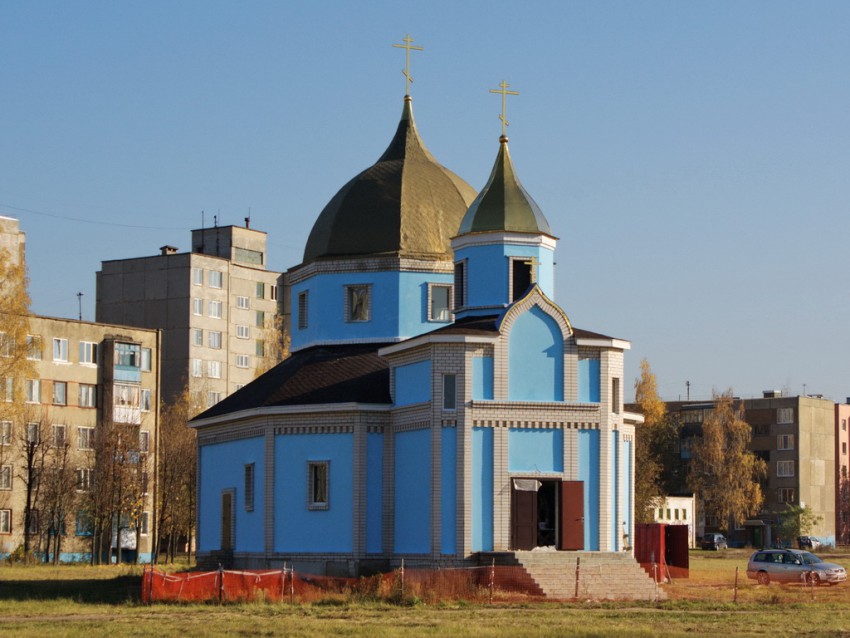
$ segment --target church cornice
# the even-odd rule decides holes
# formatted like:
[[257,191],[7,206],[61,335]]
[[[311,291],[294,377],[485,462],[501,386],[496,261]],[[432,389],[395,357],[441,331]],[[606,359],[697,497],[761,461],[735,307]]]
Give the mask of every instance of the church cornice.
[[207,418],[190,421],[188,425],[193,428],[200,429],[222,424],[235,424],[240,421],[252,418],[295,415],[316,414],[320,416],[332,413],[359,412],[387,413],[394,407],[390,404],[370,404],[349,402],[348,403],[313,404],[278,406],[266,406],[238,411]]
[[413,338],[400,343],[384,347],[378,350],[378,354],[383,357],[392,355],[412,349],[432,344],[444,344],[448,343],[461,344],[490,344],[498,341],[499,336],[477,336],[449,334],[437,334],[425,335]]
[[470,246],[506,244],[542,247],[555,250],[557,243],[557,238],[548,235],[536,233],[525,233],[501,231],[493,231],[489,232],[477,232],[469,233],[452,238],[451,244],[454,251]]
[[452,274],[454,266],[451,257],[437,258],[420,258],[402,257],[395,255],[376,257],[372,256],[357,258],[324,259],[314,261],[291,268],[285,275],[288,284],[295,285],[318,274],[339,274],[343,273],[396,271],[401,272],[420,272],[444,274]]

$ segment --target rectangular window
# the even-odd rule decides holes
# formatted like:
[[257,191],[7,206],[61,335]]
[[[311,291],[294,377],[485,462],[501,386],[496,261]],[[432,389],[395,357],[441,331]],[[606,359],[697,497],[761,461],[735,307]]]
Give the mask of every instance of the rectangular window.
[[222,309],[223,305],[221,301],[214,301],[212,300],[208,302],[208,306],[209,316],[212,318],[222,318]]
[[249,355],[236,355],[236,368],[249,368]]
[[250,338],[250,327],[246,325],[237,325],[237,338],[246,339]]
[[90,468],[78,468],[75,473],[76,477],[76,489],[79,491],[89,491],[93,485],[94,479],[94,469]]
[[203,329],[192,329],[192,335],[193,345],[198,346],[203,346],[204,343],[203,338]]
[[682,520],[685,521],[687,520],[687,511],[686,509],[682,509],[681,512],[682,516]]
[[847,454],[847,444],[846,442],[842,442],[842,454],[845,455]]
[[789,424],[793,423],[793,408],[778,408],[777,411],[777,424]]
[[255,352],[256,356],[261,357],[265,356],[265,340],[256,340],[255,345]]
[[139,532],[140,536],[145,536],[149,535],[150,531],[150,512],[145,511],[141,513],[141,515],[139,522]]
[[612,413],[619,414],[621,410],[620,403],[620,378],[612,378],[612,395],[611,399],[612,405]]
[[119,366],[125,367],[140,368],[141,360],[141,348],[139,345],[121,342],[115,343],[115,357],[114,363]]
[[371,316],[371,286],[362,284],[360,285],[351,285],[345,286],[345,320],[348,322],[365,322],[370,320]]
[[218,331],[208,331],[208,347],[215,349],[220,349],[222,346],[222,333]]
[[202,286],[204,282],[204,270],[201,268],[192,268],[192,284],[198,286]]
[[781,434],[777,436],[777,450],[794,450],[794,434]]
[[141,430],[139,434],[139,452],[146,453],[150,451],[150,432],[146,430]]
[[0,490],[12,490],[12,465],[3,465],[0,469]]
[[27,335],[27,358],[31,360],[42,360],[42,340],[40,336],[36,335]]
[[141,389],[141,412],[151,412],[152,393],[151,389]]
[[203,376],[203,364],[201,359],[192,359],[192,377],[199,378]]
[[0,534],[11,534],[11,509],[2,509],[0,512]]
[[324,510],[329,508],[329,461],[312,461],[308,463],[308,491],[307,508],[313,510]]
[[77,510],[75,518],[75,535],[80,536],[90,536],[92,533],[92,526],[87,510]]
[[777,477],[794,477],[795,473],[795,466],[793,460],[786,460],[782,461],[777,461]]
[[63,338],[53,338],[53,360],[59,362],[68,362],[68,340]]
[[276,301],[278,298],[278,287],[275,285],[270,285],[269,287],[270,293],[270,297],[271,299]]
[[306,329],[308,326],[308,291],[303,291],[298,294],[298,324],[297,322],[298,329]]
[[55,405],[67,405],[67,382],[53,381],[52,386],[52,403]]
[[80,407],[92,408],[96,408],[96,386],[87,384],[79,384],[79,398],[78,403]]
[[98,347],[97,343],[80,341],[79,346],[79,362],[83,364],[97,365],[97,351]]
[[255,466],[254,462],[249,464],[245,464],[244,469],[244,478],[245,492],[244,496],[245,500],[245,511],[254,511],[254,474]]
[[2,421],[0,424],[0,445],[7,446],[11,443],[11,427],[12,423],[9,421]]
[[207,377],[217,379],[221,378],[221,362],[217,361],[207,361]]
[[443,377],[443,410],[456,410],[456,374],[445,374]]
[[777,493],[777,501],[780,503],[795,503],[795,488],[778,488]]
[[141,367],[142,371],[150,372],[152,369],[152,350],[149,348],[141,348]]
[[2,383],[2,386],[0,386],[0,392],[2,392],[3,397],[6,402],[12,402],[13,398],[14,390],[14,383],[12,378],[0,378],[0,383]]
[[0,356],[6,357],[10,357],[13,355],[15,343],[13,337],[6,334],[6,332],[0,332]]
[[193,314],[197,316],[203,316],[203,299],[197,298],[193,298],[192,300]]
[[257,282],[256,285],[256,298],[259,299],[263,299],[264,297],[264,289],[265,287],[263,282]]
[[141,494],[145,495],[149,494],[149,474],[147,470],[143,470],[141,474]]
[[842,431],[846,431],[847,429],[847,419],[845,418],[846,419],[842,419],[841,422]]
[[53,431],[53,448],[64,448],[66,441],[66,425],[53,425],[52,429]]
[[456,262],[454,266],[454,307],[455,311],[465,306],[467,298],[465,270],[466,262],[462,261],[460,262]]
[[242,309],[249,309],[250,307],[249,296],[236,296],[236,304],[237,308]]
[[83,450],[89,450],[93,449],[94,439],[94,428],[86,427],[78,427],[78,449]]
[[440,322],[448,322],[451,318],[451,286],[434,284],[429,284],[429,311],[428,315],[429,321]]
[[256,311],[256,327],[261,328],[265,328],[265,313],[262,311]]
[[211,288],[215,288],[219,289],[222,288],[223,277],[222,272],[218,271],[209,271],[209,285]]
[[207,394],[207,407],[211,407],[216,404],[221,400],[221,393],[217,392],[209,391]]
[[40,441],[40,423],[36,422],[31,422],[26,424],[26,440],[27,444],[32,445],[37,445]]

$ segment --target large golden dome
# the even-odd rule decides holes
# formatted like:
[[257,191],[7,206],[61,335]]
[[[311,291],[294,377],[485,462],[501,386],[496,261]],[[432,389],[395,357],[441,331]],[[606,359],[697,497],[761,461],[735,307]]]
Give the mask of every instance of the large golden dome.
[[456,234],[464,215],[476,196],[475,190],[461,178],[438,163],[426,148],[418,133],[414,122],[410,97],[406,95],[402,116],[396,133],[385,152],[375,164],[359,174],[342,187],[325,207],[315,223],[308,239],[304,254],[304,263],[318,259],[389,254],[417,258],[449,258],[451,254],[449,238]]

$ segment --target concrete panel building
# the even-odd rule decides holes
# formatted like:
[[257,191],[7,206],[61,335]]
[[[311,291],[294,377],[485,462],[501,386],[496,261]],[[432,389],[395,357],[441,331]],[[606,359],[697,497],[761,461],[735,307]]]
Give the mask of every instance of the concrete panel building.
[[835,405],[835,432],[836,486],[836,525],[837,543],[842,544],[850,544],[850,456],[848,456],[850,445],[850,399],[849,397],[846,403]]
[[248,383],[277,360],[282,327],[282,273],[267,270],[266,233],[246,227],[216,227],[193,230],[191,252],[181,252],[170,246],[163,246],[155,256],[105,261],[97,275],[96,319],[101,321],[163,330],[162,388],[165,401],[172,399],[187,387],[209,407]]

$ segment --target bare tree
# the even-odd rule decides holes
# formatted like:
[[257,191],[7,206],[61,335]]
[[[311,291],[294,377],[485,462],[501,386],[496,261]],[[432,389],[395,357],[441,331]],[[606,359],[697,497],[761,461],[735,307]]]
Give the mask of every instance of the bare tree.
[[33,539],[38,543],[42,530],[40,518],[40,497],[46,458],[49,448],[49,440],[42,434],[45,427],[43,416],[34,409],[24,410],[23,417],[17,421],[17,432],[15,436],[17,443],[20,462],[17,478],[22,481],[25,489],[24,524],[24,555],[29,557],[34,548]]
[[76,502],[76,478],[74,469],[71,465],[71,447],[66,435],[65,425],[46,425],[42,424],[42,429],[45,435],[52,435],[48,452],[46,456],[41,489],[41,506],[47,526],[47,554],[53,554],[53,564],[59,564],[66,524]]

